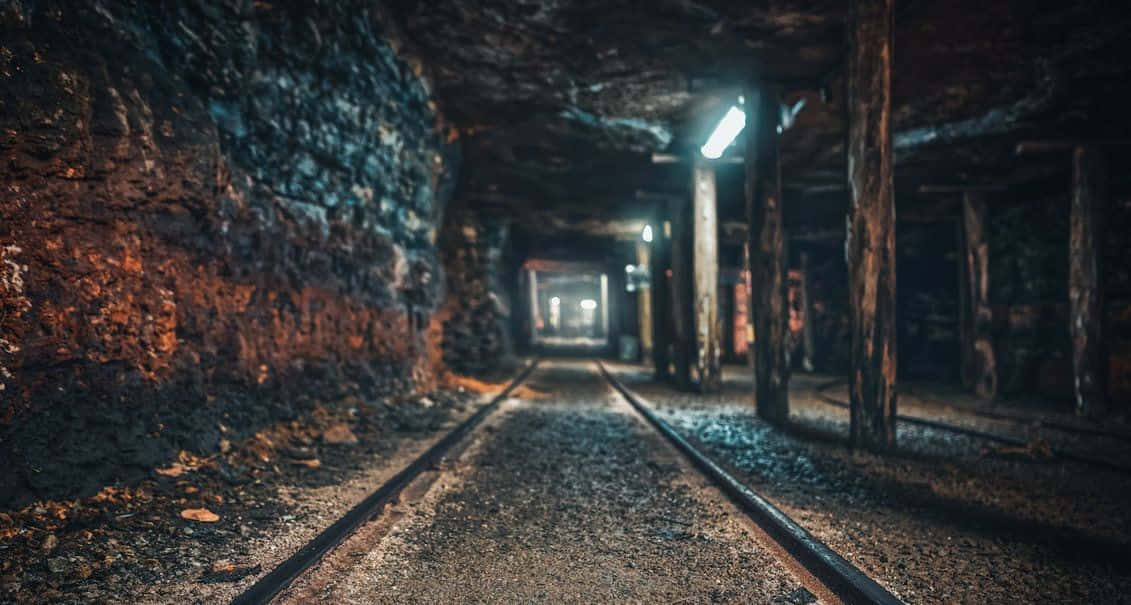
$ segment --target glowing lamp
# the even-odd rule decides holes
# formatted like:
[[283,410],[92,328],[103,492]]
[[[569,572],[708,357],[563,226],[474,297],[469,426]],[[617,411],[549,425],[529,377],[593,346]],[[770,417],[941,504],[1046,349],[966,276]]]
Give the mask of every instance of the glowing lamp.
[[717,125],[705,144],[701,148],[701,152],[704,157],[710,159],[718,159],[724,151],[744,128],[746,121],[746,114],[736,106],[732,106]]

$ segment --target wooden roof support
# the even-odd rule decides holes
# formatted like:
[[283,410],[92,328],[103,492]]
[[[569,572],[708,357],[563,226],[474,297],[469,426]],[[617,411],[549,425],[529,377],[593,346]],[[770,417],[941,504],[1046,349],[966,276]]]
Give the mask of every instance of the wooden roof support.
[[891,95],[893,19],[894,0],[852,0],[849,11],[849,51],[847,59],[848,173],[852,196],[848,218],[846,253],[848,264],[851,331],[850,410],[850,435],[853,446],[884,452],[894,447],[896,435],[896,269],[895,236],[896,221],[893,186],[893,163],[891,125]]
[[1081,147],[1098,147],[1131,145],[1131,139],[1051,139],[1049,140],[1031,140],[1019,142],[1015,149],[1016,155],[1057,152],[1072,150]]
[[754,360],[756,405],[758,415],[771,422],[785,423],[789,416],[788,385],[790,375],[786,263],[777,125],[778,91],[766,85],[749,88],[746,95],[754,119],[748,122],[746,130],[746,193],[751,280],[751,307],[755,339],[750,354]]

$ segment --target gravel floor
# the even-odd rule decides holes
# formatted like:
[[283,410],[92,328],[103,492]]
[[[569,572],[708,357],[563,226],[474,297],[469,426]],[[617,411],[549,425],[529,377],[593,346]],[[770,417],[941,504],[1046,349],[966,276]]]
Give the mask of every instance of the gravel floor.
[[529,385],[552,396],[508,405],[478,431],[478,440],[415,505],[398,506],[398,523],[341,548],[347,561],[322,566],[320,585],[291,595],[297,601],[320,600],[327,603],[586,602],[707,603],[711,602],[806,603],[817,599],[804,587],[821,592],[803,572],[794,572],[733,507],[685,466],[655,432],[647,428],[586,362],[543,362]]
[[[908,603],[1131,603],[1131,515],[1126,504],[1131,496],[1131,479],[1128,475],[1045,458],[1038,448],[1017,450],[938,430],[901,424],[898,431],[899,450],[883,458],[847,448],[847,411],[821,403],[814,394],[822,379],[796,375],[791,386],[791,425],[784,428],[771,427],[754,416],[751,381],[737,368],[727,373],[723,394],[708,396],[682,394],[652,380],[649,371],[637,366],[615,365],[610,369],[636,392],[647,398],[663,417],[821,539]],[[1027,435],[1025,427],[965,416],[918,401],[910,401],[900,412],[959,422],[981,430]],[[1039,436],[1054,447],[1078,450],[1126,463],[1125,445],[1044,431]]]
[[[505,385],[469,382],[483,394],[459,387],[401,401],[364,401],[355,397],[321,406],[311,415],[263,429],[256,437],[229,445],[225,453],[202,458],[187,453],[135,485],[106,486],[98,495],[80,500],[40,502],[20,510],[0,511],[0,603],[225,603],[312,538],[426,448]],[[202,509],[216,517],[210,522],[183,518],[184,510]]]

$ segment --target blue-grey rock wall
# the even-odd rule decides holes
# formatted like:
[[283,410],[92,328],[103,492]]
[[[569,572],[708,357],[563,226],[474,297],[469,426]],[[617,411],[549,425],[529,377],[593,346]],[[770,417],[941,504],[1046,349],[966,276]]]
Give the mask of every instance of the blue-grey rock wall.
[[[444,294],[436,247],[437,230],[459,162],[419,64],[410,59],[378,3],[366,0],[271,2],[236,0],[114,1],[108,0],[0,1],[0,316],[0,455],[13,462],[0,471],[0,492],[11,497],[58,493],[120,476],[123,468],[148,468],[180,446],[203,451],[215,446],[215,416],[246,431],[277,416],[279,394],[349,383],[384,392],[404,392],[430,383],[426,321]],[[66,460],[83,478],[27,470],[35,459]]]

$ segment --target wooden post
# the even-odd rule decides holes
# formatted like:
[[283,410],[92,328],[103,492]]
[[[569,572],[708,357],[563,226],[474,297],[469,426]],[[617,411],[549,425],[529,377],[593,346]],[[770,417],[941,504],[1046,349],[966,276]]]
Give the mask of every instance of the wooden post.
[[753,118],[746,130],[746,193],[750,241],[749,245],[753,295],[752,301],[755,335],[755,394],[758,415],[772,422],[786,422],[789,416],[788,385],[790,374],[787,292],[778,146],[779,99],[776,91],[764,86],[749,89],[746,95],[749,104],[747,114]]
[[965,324],[962,345],[965,350],[962,372],[965,386],[972,388],[979,397],[993,399],[997,392],[997,370],[992,337],[992,312],[989,302],[989,250],[986,232],[986,203],[984,194],[976,191],[966,191],[963,195],[963,243],[965,264],[964,273],[967,283],[959,290],[964,296],[960,303]]
[[672,342],[671,287],[668,272],[671,266],[670,229],[665,227],[671,224],[661,219],[653,233],[652,252],[651,296],[653,307],[652,321],[653,339],[653,361],[657,379],[670,379],[669,364],[669,348]]
[[815,355],[811,313],[811,308],[809,302],[810,276],[810,266],[807,252],[800,252],[801,278],[799,294],[802,318],[802,366],[806,372],[814,372],[813,360]]
[[850,386],[851,417],[850,432],[852,445],[878,451],[894,447],[896,404],[896,293],[895,216],[892,173],[891,100],[893,0],[852,0],[848,20],[849,44],[847,67],[848,138],[847,143],[848,180],[851,195],[846,246],[852,335]]
[[537,274],[534,269],[527,269],[530,306],[530,323],[531,337],[530,341],[533,346],[540,344],[540,338],[539,334],[538,323],[540,316],[540,311],[538,297]]
[[1093,417],[1105,415],[1108,407],[1106,392],[1108,368],[1104,335],[1104,305],[1101,270],[1104,215],[1106,204],[1106,158],[1102,150],[1094,146],[1077,146],[1073,152],[1073,186],[1070,215],[1069,261],[1069,280],[1070,330],[1073,352],[1074,383],[1077,414]]
[[669,214],[672,226],[671,243],[671,257],[672,279],[671,308],[673,320],[672,343],[675,382],[680,389],[688,390],[692,387],[691,372],[691,357],[694,327],[693,311],[692,258],[693,241],[691,219],[691,205],[685,198],[672,198],[669,203]]
[[[641,359],[646,360],[651,357],[653,345],[652,302],[651,297],[652,287],[651,278],[647,286],[637,289],[637,312],[639,327]],[[636,257],[637,265],[643,270],[648,270],[654,280],[654,273],[651,258],[651,245],[639,239],[636,243]]]
[[718,227],[715,172],[714,167],[702,160],[696,160],[693,170],[693,200],[691,217],[693,241],[692,259],[693,275],[692,283],[693,317],[692,381],[701,392],[718,392],[721,388],[721,333],[719,319],[718,281],[719,271]]

